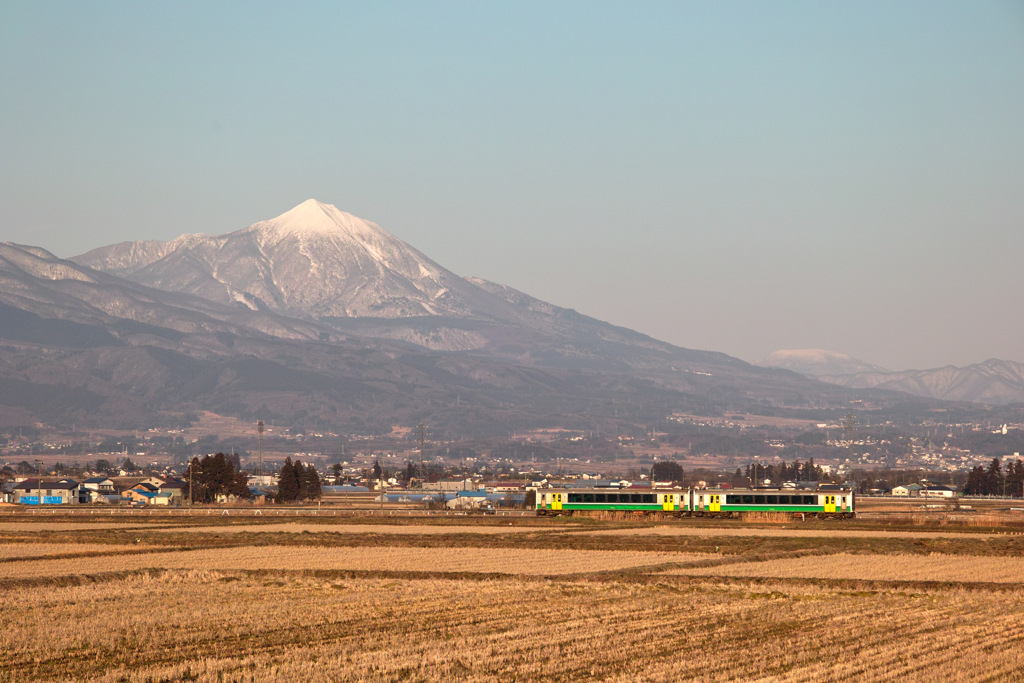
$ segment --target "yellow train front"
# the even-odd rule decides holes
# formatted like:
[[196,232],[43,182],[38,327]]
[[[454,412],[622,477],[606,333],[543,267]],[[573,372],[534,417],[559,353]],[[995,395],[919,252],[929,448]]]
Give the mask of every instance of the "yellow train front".
[[833,487],[813,490],[787,488],[767,489],[639,489],[593,488],[557,488],[539,489],[536,493],[536,509],[538,515],[566,515],[608,512],[620,512],[640,514],[657,514],[675,516],[742,517],[754,513],[784,513],[821,518],[849,518],[855,516],[855,495],[853,490]]

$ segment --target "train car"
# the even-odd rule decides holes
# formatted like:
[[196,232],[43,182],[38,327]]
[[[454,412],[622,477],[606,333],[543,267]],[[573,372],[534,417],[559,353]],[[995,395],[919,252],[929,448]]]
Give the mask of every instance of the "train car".
[[676,516],[739,517],[755,512],[773,512],[796,513],[806,516],[847,518],[855,515],[855,493],[850,489],[818,490],[774,489],[661,489],[651,490],[621,489],[568,489],[541,489],[536,492],[536,509],[538,515],[567,515],[614,511],[640,513],[665,513]]
[[536,492],[537,508],[537,515],[566,515],[602,511],[618,511],[642,513],[668,513],[682,516],[690,511],[689,503],[690,498],[688,489],[660,489],[655,491],[630,489],[541,489]]
[[752,489],[696,489],[691,491],[693,498],[691,505],[692,513],[698,516],[734,516],[752,512],[785,512],[824,517],[848,518],[855,516],[855,494],[849,489],[809,490],[756,488]]

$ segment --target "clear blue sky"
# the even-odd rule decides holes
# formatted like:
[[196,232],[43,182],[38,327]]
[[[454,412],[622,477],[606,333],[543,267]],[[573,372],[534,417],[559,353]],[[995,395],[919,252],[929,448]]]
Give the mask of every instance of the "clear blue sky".
[[67,257],[116,241],[172,238],[184,232],[225,233],[275,215],[312,196],[373,221],[454,271],[505,283],[545,300],[684,346],[722,351],[752,361],[780,348],[828,348],[894,369],[970,363],[993,357],[1024,361],[1024,2],[357,2],[40,2],[0,0],[0,239],[36,245]]

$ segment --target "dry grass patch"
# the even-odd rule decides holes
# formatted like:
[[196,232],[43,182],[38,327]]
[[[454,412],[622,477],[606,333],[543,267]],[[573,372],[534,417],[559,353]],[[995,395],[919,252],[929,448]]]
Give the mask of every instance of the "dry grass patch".
[[568,532],[575,534],[627,536],[664,536],[763,537],[812,538],[901,538],[905,539],[930,538],[985,539],[1002,536],[998,534],[987,534],[944,532],[917,530],[900,531],[884,530],[873,530],[838,528],[834,529],[806,529],[767,527],[744,527],[736,528],[697,526],[654,526],[644,527],[609,529],[600,529]]
[[705,575],[739,577],[802,578],[907,582],[918,581],[953,582],[982,582],[1019,584],[1024,582],[1024,557],[984,557],[949,555],[868,555],[834,554],[733,564],[722,566],[685,568],[669,570],[667,574]]
[[512,549],[388,547],[359,547],[325,548],[301,546],[247,546],[168,552],[154,552],[137,555],[94,557],[63,560],[30,560],[0,563],[0,579],[18,579],[127,572],[151,569],[235,570],[323,570],[336,571],[554,575],[613,571],[693,561],[707,557],[703,554],[662,552]]
[[244,524],[213,526],[165,528],[158,530],[168,532],[232,534],[230,533],[269,533],[273,532],[292,533],[315,533],[407,535],[477,534],[535,533],[554,530],[544,528],[521,526],[469,525],[447,526],[413,524],[401,525],[357,524],[267,523],[269,524]]
[[49,556],[85,553],[116,553],[124,551],[122,547],[105,544],[83,543],[79,544],[69,543],[2,543],[0,547],[0,560],[40,558]]
[[41,521],[37,522],[0,522],[0,532],[50,531],[70,531],[85,530],[126,529],[146,528],[150,525],[134,523],[100,522],[66,522]]

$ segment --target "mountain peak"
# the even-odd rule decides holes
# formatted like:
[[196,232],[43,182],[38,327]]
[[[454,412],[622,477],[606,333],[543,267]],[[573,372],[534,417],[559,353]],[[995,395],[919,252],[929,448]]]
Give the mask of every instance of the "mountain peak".
[[363,237],[371,235],[378,235],[382,232],[380,228],[372,223],[340,210],[336,206],[310,198],[286,212],[272,219],[254,224],[251,229],[266,233],[270,232],[282,237],[332,236],[345,235],[356,237]]
[[784,349],[773,352],[766,358],[754,364],[764,367],[776,367],[790,370],[813,377],[853,374],[864,372],[888,372],[883,368],[868,364],[845,353],[821,349]]

